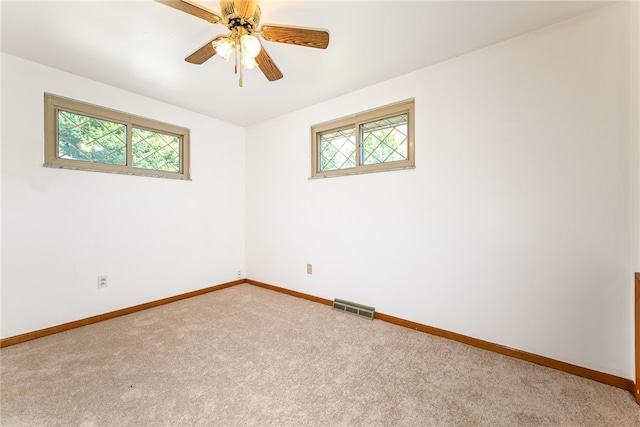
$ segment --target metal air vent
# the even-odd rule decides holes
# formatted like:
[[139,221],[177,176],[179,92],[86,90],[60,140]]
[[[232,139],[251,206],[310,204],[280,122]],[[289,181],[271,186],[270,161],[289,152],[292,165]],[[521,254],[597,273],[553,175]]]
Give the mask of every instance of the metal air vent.
[[375,308],[339,299],[335,299],[333,303],[333,308],[348,313],[369,319],[373,320],[375,316]]

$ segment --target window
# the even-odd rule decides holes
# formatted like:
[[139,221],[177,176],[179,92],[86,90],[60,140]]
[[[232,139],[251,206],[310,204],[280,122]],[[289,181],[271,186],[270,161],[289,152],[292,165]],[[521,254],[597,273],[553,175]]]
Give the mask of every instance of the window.
[[189,130],[175,126],[45,93],[45,166],[180,179],[189,179]]
[[414,99],[395,104],[317,125],[312,126],[312,178],[362,173],[415,167],[414,152]]

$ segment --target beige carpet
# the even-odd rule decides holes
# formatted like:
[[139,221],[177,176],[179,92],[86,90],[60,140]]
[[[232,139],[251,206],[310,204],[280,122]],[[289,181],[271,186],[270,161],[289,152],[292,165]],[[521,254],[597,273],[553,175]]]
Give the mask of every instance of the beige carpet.
[[238,286],[10,347],[1,350],[1,426],[425,426],[640,426],[640,410],[627,391],[383,322],[358,318],[318,304],[249,285]]

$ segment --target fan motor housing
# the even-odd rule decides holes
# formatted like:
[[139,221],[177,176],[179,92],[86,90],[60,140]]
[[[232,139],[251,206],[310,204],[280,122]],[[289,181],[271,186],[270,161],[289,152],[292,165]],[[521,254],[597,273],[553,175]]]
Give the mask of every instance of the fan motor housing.
[[232,30],[237,27],[243,27],[249,32],[258,27],[260,18],[260,9],[257,0],[221,0],[220,4],[223,21],[228,28]]

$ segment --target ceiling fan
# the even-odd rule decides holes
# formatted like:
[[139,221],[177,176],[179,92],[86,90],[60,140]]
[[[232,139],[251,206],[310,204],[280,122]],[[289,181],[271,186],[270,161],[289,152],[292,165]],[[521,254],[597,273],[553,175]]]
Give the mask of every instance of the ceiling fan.
[[218,35],[186,57],[185,61],[194,64],[201,64],[217,54],[227,61],[235,52],[235,72],[239,74],[239,86],[242,87],[243,69],[249,69],[259,67],[269,81],[276,81],[284,76],[275,64],[262,45],[259,38],[272,42],[276,42],[323,49],[327,48],[329,41],[329,33],[323,29],[305,28],[277,25],[267,25],[259,26],[261,12],[257,0],[220,0],[221,15],[187,0],[154,0],[215,24],[219,23],[225,25],[231,32],[226,35]]

